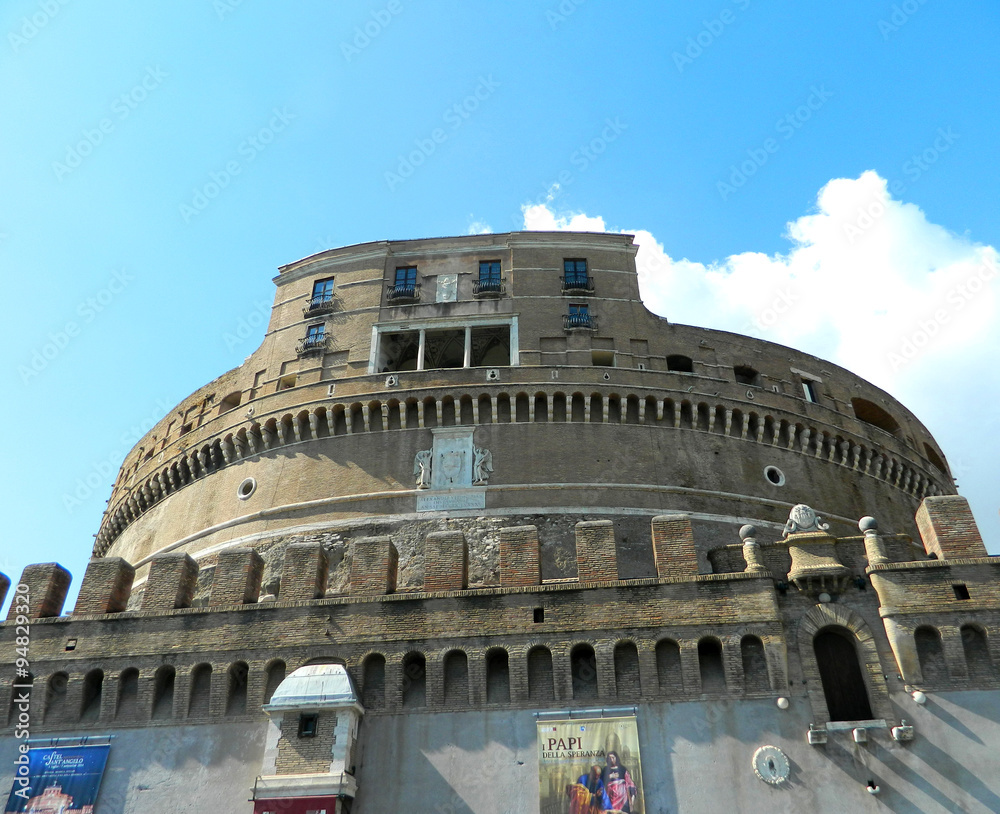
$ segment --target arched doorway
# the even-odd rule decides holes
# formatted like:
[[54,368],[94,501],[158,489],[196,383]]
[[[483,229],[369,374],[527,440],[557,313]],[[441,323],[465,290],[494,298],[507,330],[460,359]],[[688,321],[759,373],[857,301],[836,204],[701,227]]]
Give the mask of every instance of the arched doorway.
[[831,721],[848,721],[869,720],[874,717],[858,657],[853,634],[849,630],[839,627],[827,627],[817,633],[812,642]]

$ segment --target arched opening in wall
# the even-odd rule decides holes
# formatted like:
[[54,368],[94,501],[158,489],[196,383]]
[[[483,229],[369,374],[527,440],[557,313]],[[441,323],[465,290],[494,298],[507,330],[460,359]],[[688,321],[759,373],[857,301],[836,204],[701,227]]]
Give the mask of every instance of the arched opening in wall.
[[47,723],[66,719],[66,701],[68,682],[68,675],[64,672],[57,672],[50,677],[46,685],[46,693],[43,717],[43,721]]
[[733,410],[732,414],[730,432],[729,434],[733,437],[739,438],[743,436],[744,422],[744,414],[739,410]]
[[249,670],[248,665],[241,661],[231,665],[228,671],[226,715],[241,715],[246,713],[247,707],[248,678]]
[[742,637],[740,642],[745,691],[750,692],[765,691],[769,690],[769,684],[766,654],[763,643],[757,636],[750,635]]
[[674,426],[679,423],[679,416],[677,412],[679,408],[675,401],[672,399],[664,399],[664,421],[670,426]]
[[639,424],[639,409],[640,403],[638,397],[630,395],[626,397],[624,416],[624,422],[631,424]]
[[266,704],[270,703],[272,696],[286,676],[286,665],[284,661],[280,660],[276,660],[269,663],[266,668],[266,674],[263,703]]
[[242,397],[242,391],[235,391],[222,398],[219,404],[219,414],[221,415],[234,409],[240,405]]
[[529,421],[529,399],[526,393],[521,392],[515,395],[515,413],[514,420],[519,423],[524,423]]
[[299,438],[304,441],[310,440],[314,440],[310,420],[310,412],[307,410],[303,410],[295,417],[295,426],[297,426],[299,434]]
[[761,423],[759,414],[751,411],[747,417],[747,430],[746,437],[754,441],[758,440],[758,435],[761,429]]
[[843,627],[833,626],[820,630],[813,639],[813,646],[822,685],[831,721],[852,721],[871,720],[873,716],[870,702],[856,648],[856,638],[852,632]]
[[680,422],[679,427],[686,429],[694,429],[694,410],[691,402],[685,400],[681,402],[680,409]]
[[667,370],[672,372],[693,373],[693,362],[691,358],[683,355],[668,355],[666,359],[667,365]]
[[511,405],[509,393],[500,393],[497,397],[497,417],[494,419],[495,423],[511,423]]
[[564,393],[558,392],[553,395],[553,413],[552,418],[553,422],[567,422],[567,398]]
[[656,424],[661,422],[661,419],[657,418],[658,399],[648,395],[644,400],[644,423],[649,424]]
[[279,442],[286,445],[296,442],[295,428],[296,420],[292,415],[286,415],[282,417],[279,427],[280,433],[279,438]]
[[363,663],[363,684],[362,689],[364,705],[372,709],[382,709],[385,705],[385,675],[386,661],[384,656],[378,653],[374,653],[367,656]]
[[640,683],[639,660],[637,648],[633,642],[628,641],[619,643],[615,646],[614,655],[614,662],[616,685],[616,697],[621,698],[634,698],[640,695]]
[[677,642],[670,639],[663,639],[657,643],[655,650],[657,673],[658,688],[661,694],[681,694],[683,690],[680,650]]
[[463,425],[473,425],[476,423],[474,415],[473,400],[469,395],[464,395],[460,397],[459,418],[459,423]]
[[531,649],[527,655],[528,677],[528,691],[529,699],[533,702],[548,702],[554,700],[554,681],[552,659],[550,651],[542,645]]
[[115,714],[117,720],[133,720],[137,718],[139,710],[138,705],[139,673],[136,668],[128,668],[120,674],[118,681],[118,695]]
[[403,708],[413,708],[426,706],[426,661],[422,653],[410,653],[403,659],[403,681],[402,702]]
[[593,647],[588,644],[578,644],[572,648],[570,659],[571,663],[573,697],[575,700],[595,698],[598,696],[598,690],[596,657]]
[[174,692],[176,672],[173,666],[161,666],[154,675],[154,693],[152,713],[152,718],[160,720],[171,718],[173,714]]
[[394,399],[387,402],[387,407],[386,430],[398,430],[402,428],[400,401]]
[[548,422],[549,418],[548,413],[548,404],[546,395],[543,393],[536,393],[534,397],[534,418],[535,422],[543,423]]
[[930,626],[921,626],[916,629],[914,633],[915,644],[922,675],[925,683],[930,684],[938,684],[946,682],[948,678],[948,673],[939,631],[935,628]]
[[211,685],[212,671],[211,665],[202,663],[196,666],[193,670],[191,676],[191,684],[188,711],[188,717],[207,717],[210,712]]
[[416,399],[408,399],[405,404],[405,424],[408,429],[417,427],[419,423],[419,409]]
[[771,444],[773,445],[776,439],[775,430],[775,423],[773,417],[768,415],[764,420],[764,431],[761,440],[764,443]]
[[851,401],[855,416],[860,420],[893,435],[897,434],[900,428],[896,419],[880,406],[866,399],[855,397]]
[[489,651],[486,656],[486,671],[487,685],[486,689],[487,703],[497,703],[504,704],[510,702],[509,656],[507,651],[501,648],[497,648]]
[[926,456],[931,463],[943,474],[947,476],[949,475],[947,466],[943,458],[939,455],[935,449],[925,442],[923,444]]
[[586,417],[585,406],[585,397],[580,393],[573,393],[571,400],[571,420],[574,422],[584,422]]
[[80,712],[80,721],[97,721],[100,717],[104,677],[103,671],[96,669],[88,672],[84,678]]
[[462,368],[464,364],[465,352],[465,331],[463,327],[459,329],[429,330],[425,333],[424,369],[444,368]]
[[511,365],[510,340],[510,325],[484,328],[473,328],[471,332],[471,350],[470,363],[472,367],[497,367]]
[[708,405],[704,403],[699,403],[697,406],[697,429],[703,431],[708,431],[710,420],[710,410]]
[[385,428],[383,420],[382,405],[381,401],[373,401],[368,404],[369,414],[369,429],[373,432],[382,432]]
[[429,428],[440,426],[437,402],[433,397],[424,398],[424,427]]
[[995,671],[990,654],[986,632],[980,626],[967,624],[961,627],[960,631],[964,653],[967,665],[969,679],[974,682],[991,681],[995,680]]
[[488,395],[483,394],[478,397],[479,423],[483,424],[496,423],[496,419],[493,413],[491,400]]
[[608,409],[607,421],[610,423],[622,423],[622,414],[620,396],[613,394],[608,397],[607,411]]
[[456,410],[453,397],[446,396],[441,399],[441,426],[456,426]]
[[469,704],[468,660],[465,651],[455,650],[446,654],[444,661],[444,701],[446,706],[457,707],[463,707]]
[[726,409],[720,405],[714,408],[714,421],[711,426],[713,432],[721,434],[725,434]]
[[788,421],[783,419],[779,421],[777,439],[777,446],[784,448],[788,448],[791,442],[792,434],[791,426]]
[[349,419],[352,434],[359,434],[365,431],[364,419],[362,407],[361,403],[355,403],[350,405],[349,410]]
[[726,681],[721,641],[713,637],[705,637],[698,642],[698,659],[703,693],[724,693],[726,689]]
[[7,717],[7,725],[12,726],[20,724],[30,725],[30,702],[34,678],[33,674],[29,672],[24,677],[15,677],[11,683],[11,694]]
[[602,423],[604,420],[604,405],[602,395],[595,393],[590,395],[590,423]]
[[737,383],[745,385],[753,385],[755,386],[760,384],[760,376],[759,372],[750,366],[742,365],[738,365],[734,367],[734,376]]

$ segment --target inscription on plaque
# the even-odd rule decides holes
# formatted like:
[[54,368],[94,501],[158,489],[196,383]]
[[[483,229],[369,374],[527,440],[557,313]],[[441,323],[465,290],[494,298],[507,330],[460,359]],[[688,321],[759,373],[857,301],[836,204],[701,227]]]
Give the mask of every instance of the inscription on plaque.
[[436,511],[458,509],[484,509],[486,504],[485,489],[472,490],[452,493],[444,492],[430,492],[417,495],[417,512]]

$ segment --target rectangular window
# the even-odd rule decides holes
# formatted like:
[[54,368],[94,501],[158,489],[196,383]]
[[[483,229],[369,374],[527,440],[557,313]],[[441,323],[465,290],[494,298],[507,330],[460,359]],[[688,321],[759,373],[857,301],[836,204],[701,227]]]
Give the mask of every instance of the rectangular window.
[[298,733],[298,738],[308,738],[315,737],[317,733],[318,719],[318,714],[313,713],[309,714],[301,714],[299,718]]
[[412,289],[416,286],[417,271],[417,267],[412,266],[410,267],[397,267],[395,272],[394,287],[401,288]]
[[326,279],[314,281],[311,300],[311,304],[318,304],[328,302],[332,300],[334,287],[334,278],[331,277]]
[[568,307],[569,312],[565,319],[565,328],[589,328],[593,327],[593,322],[589,310],[589,305],[585,304],[570,304]]
[[803,379],[802,384],[805,399],[809,402],[816,403],[818,402],[818,390],[814,381]]
[[306,339],[307,344],[317,344],[323,341],[325,337],[325,324],[315,324],[309,326],[307,330]]
[[952,586],[956,599],[961,600],[969,600],[971,597],[966,584],[956,584]]
[[587,283],[587,260],[583,259],[564,259],[564,283],[566,287],[586,287]]
[[499,284],[501,277],[501,266],[500,261],[480,261],[479,266],[479,281],[482,283],[490,283]]

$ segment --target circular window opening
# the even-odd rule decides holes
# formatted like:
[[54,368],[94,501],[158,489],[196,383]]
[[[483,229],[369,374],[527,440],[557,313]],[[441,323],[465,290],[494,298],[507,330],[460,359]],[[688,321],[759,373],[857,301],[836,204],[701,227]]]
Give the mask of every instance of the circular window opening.
[[777,486],[783,486],[785,483],[785,475],[781,470],[773,466],[769,466],[764,469],[765,476],[770,483]]
[[242,481],[237,490],[237,497],[241,500],[245,500],[252,496],[256,489],[257,484],[254,478],[247,478]]

